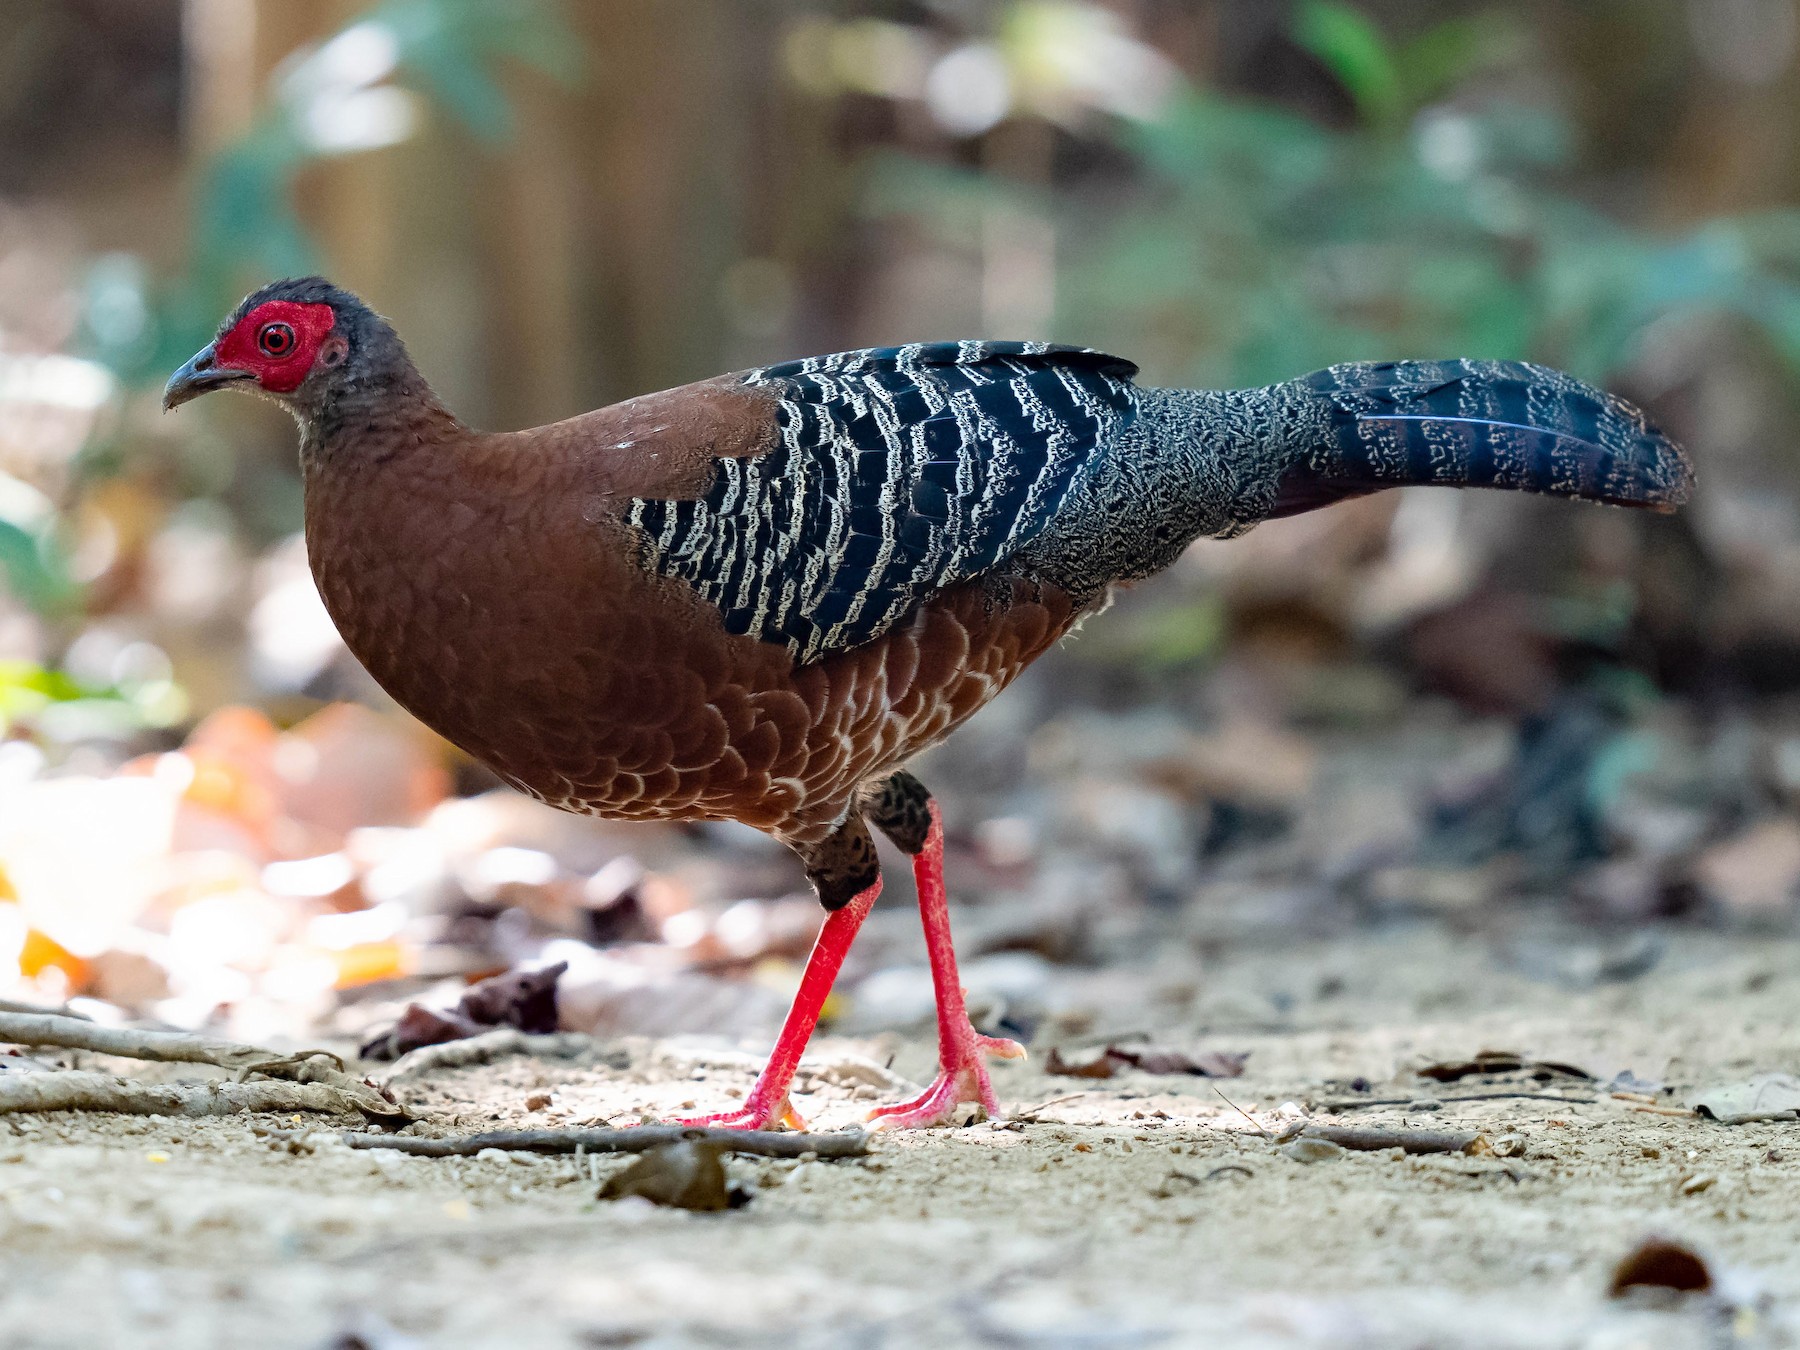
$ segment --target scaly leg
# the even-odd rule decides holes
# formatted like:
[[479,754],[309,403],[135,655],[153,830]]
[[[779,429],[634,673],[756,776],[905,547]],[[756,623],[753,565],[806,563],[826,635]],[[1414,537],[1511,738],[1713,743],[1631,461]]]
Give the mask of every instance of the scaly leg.
[[1024,1058],[1026,1050],[1014,1041],[980,1035],[968,1019],[964,993],[958,975],[949,924],[943,873],[943,834],[939,809],[935,801],[929,802],[930,826],[923,848],[914,856],[914,872],[936,997],[941,1071],[927,1092],[912,1101],[879,1108],[868,1115],[878,1128],[927,1126],[948,1122],[963,1102],[978,1103],[992,1120],[1003,1117],[984,1060],[989,1054],[1005,1058]]
[[675,1122],[684,1125],[747,1129],[766,1129],[782,1123],[801,1130],[806,1126],[789,1099],[789,1089],[803,1053],[852,942],[882,889],[879,875],[874,883],[827,917],[812,950],[798,990],[770,1058],[741,1107],[733,1111]]

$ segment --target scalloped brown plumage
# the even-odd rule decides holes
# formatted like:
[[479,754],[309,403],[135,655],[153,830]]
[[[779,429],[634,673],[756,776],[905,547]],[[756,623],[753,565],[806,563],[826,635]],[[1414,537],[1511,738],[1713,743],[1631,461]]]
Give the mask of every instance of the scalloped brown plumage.
[[276,283],[248,297],[167,387],[165,407],[234,383],[278,399],[300,423],[308,552],[320,593],[351,650],[400,704],[521,789],[564,809],[627,819],[734,819],[767,831],[796,850],[829,913],[774,1054],[741,1109],[707,1121],[759,1128],[793,1116],[786,1089],[847,948],[881,888],[870,824],[912,855],[939,1007],[940,1077],[919,1099],[876,1112],[888,1124],[935,1124],[969,1102],[998,1111],[984,1057],[1024,1052],[969,1025],[950,943],[937,806],[904,765],[977,711],[1122,581],[1157,571],[1198,534],[1236,534],[1322,482],[1336,495],[1408,482],[1505,486],[1639,504],[1678,504],[1692,481],[1684,457],[1633,409],[1553,371],[1504,363],[1422,363],[1334,369],[1255,391],[1138,390],[1128,361],[1040,343],[949,342],[811,358],[653,394],[532,431],[487,434],[463,427],[433,396],[390,327],[349,294],[315,278]]
[[857,792],[949,733],[1067,630],[1077,611],[1066,593],[1014,579],[1000,586],[969,583],[943,593],[875,642],[801,666],[784,647],[726,631],[717,612],[683,584],[642,569],[621,510],[629,496],[695,492],[702,445],[756,454],[773,422],[766,398],[736,398],[725,421],[718,386],[709,381],[529,432],[492,434],[389,422],[372,434],[349,434],[305,462],[306,538],[318,589],[350,649],[400,704],[524,791],[562,808],[630,819],[737,819],[806,851],[840,827]]

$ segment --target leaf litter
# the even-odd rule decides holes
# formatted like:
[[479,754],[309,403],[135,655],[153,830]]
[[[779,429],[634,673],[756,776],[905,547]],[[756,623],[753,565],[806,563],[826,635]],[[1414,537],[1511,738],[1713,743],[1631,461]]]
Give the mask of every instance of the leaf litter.
[[1186,1075],[1210,1078],[1235,1078],[1241,1076],[1249,1057],[1248,1053],[1213,1051],[1193,1053],[1167,1047],[1112,1043],[1086,1058],[1067,1059],[1056,1046],[1051,1049],[1046,1061],[1046,1072],[1063,1076],[1108,1080],[1127,1069],[1157,1075]]
[[1722,1124],[1733,1125],[1772,1121],[1791,1121],[1800,1119],[1800,1078],[1784,1073],[1763,1073],[1743,1082],[1714,1087],[1696,1096],[1690,1104],[1698,1114]]

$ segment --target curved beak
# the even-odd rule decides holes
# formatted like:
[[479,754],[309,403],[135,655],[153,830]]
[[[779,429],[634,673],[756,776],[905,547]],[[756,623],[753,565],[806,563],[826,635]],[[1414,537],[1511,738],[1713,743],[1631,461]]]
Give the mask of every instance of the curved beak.
[[256,378],[253,371],[235,368],[220,368],[215,363],[216,358],[213,345],[209,344],[184,364],[170,379],[165,388],[162,401],[164,412],[169,411],[203,394],[239,381]]

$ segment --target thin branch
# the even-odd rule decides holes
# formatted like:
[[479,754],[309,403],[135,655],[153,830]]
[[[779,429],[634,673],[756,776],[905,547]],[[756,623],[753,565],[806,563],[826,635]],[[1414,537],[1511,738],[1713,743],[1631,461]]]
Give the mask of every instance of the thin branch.
[[84,1020],[48,1012],[24,1013],[0,1012],[0,1040],[25,1045],[79,1049],[148,1061],[202,1063],[228,1069],[267,1072],[295,1064],[314,1056],[326,1057],[341,1070],[342,1058],[323,1050],[309,1050],[286,1056],[266,1049],[185,1032],[106,1027]]
[[[778,1158],[799,1158],[808,1154],[823,1160],[865,1156],[869,1151],[866,1132],[802,1133],[734,1130],[673,1125],[651,1125],[619,1129],[593,1128],[495,1131],[454,1138],[438,1138],[346,1132],[340,1138],[352,1149],[391,1149],[423,1157],[472,1156],[486,1149],[548,1153],[634,1153],[677,1142],[705,1142],[729,1151]],[[266,1129],[258,1132],[278,1139],[292,1132]]]
[[363,1105],[354,1097],[329,1084],[270,1081],[148,1083],[96,1072],[72,1070],[0,1076],[0,1113],[81,1110],[130,1114],[199,1117],[222,1116],[248,1112],[271,1113],[312,1112],[346,1115],[360,1115]]
[[529,1034],[513,1028],[500,1028],[476,1036],[424,1046],[408,1052],[377,1080],[388,1086],[403,1078],[442,1069],[467,1067],[489,1063],[515,1054],[547,1058],[573,1058],[597,1046],[595,1039],[582,1033]]
[[83,1021],[92,1021],[87,1016],[66,1007],[58,1008],[47,1008],[42,1006],[10,999],[0,999],[0,1012],[20,1014],[61,1016]]
[[1471,1132],[1452,1132],[1339,1126],[1309,1122],[1302,1126],[1285,1131],[1276,1137],[1276,1143],[1301,1138],[1321,1139],[1352,1151],[1381,1151],[1398,1147],[1408,1154],[1469,1153],[1484,1136]]
[[1386,1107],[1411,1107],[1416,1109],[1427,1103],[1433,1105],[1500,1100],[1531,1100],[1572,1105],[1591,1105],[1599,1101],[1598,1097],[1578,1097],[1531,1091],[1494,1091],[1430,1097],[1336,1099],[1319,1102],[1315,1108],[1321,1111],[1337,1112]]
[[341,1058],[329,1052],[315,1049],[289,1054],[186,1032],[105,1027],[88,1021],[57,1014],[0,1012],[0,1041],[28,1046],[75,1049],[145,1061],[206,1064],[232,1071],[240,1082],[253,1073],[300,1083],[325,1085],[358,1104],[358,1110],[377,1121],[410,1121],[412,1114],[373,1086],[345,1072]]
[[1069,1094],[1051,1099],[1020,1111],[1009,1117],[1009,1121],[1024,1124],[1039,1123],[1038,1113],[1049,1108],[1071,1102],[1091,1094],[1088,1090]]
[[1221,1089],[1214,1085],[1213,1089],[1227,1105],[1244,1117],[1254,1130],[1264,1138],[1271,1138],[1270,1132],[1256,1121],[1249,1113],[1228,1098]]

